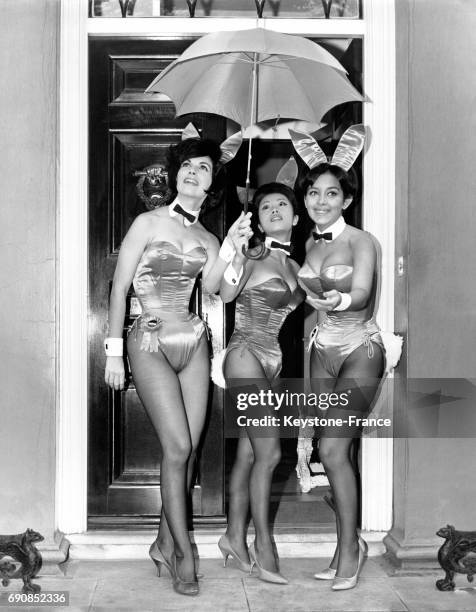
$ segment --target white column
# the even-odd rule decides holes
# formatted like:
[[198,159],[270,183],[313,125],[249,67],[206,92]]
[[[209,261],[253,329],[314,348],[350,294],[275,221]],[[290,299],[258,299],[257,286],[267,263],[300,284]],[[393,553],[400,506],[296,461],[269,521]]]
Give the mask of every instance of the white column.
[[[370,144],[365,156],[364,169],[363,227],[377,237],[382,246],[382,287],[378,319],[381,329],[392,332],[394,328],[394,265],[395,231],[395,15],[394,0],[364,0],[366,32],[364,38],[364,91],[369,100],[364,105],[364,122],[371,127]],[[363,490],[362,529],[381,531],[390,529],[392,521],[393,443],[392,439],[362,439],[362,482]],[[390,393],[388,401],[393,399]]]
[[56,525],[59,530],[66,533],[85,531],[87,526],[87,381],[88,296],[87,149],[87,3],[76,0],[61,0],[60,100],[60,121],[59,130],[60,146],[58,224],[58,251],[59,355],[57,441]]

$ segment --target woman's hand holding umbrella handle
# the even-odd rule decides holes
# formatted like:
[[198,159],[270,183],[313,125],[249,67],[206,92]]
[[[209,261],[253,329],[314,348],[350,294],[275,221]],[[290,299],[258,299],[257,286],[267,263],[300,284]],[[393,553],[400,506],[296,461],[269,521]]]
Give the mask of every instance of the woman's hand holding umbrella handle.
[[253,234],[251,227],[251,212],[246,213],[242,212],[235,222],[231,226],[227,234],[228,239],[231,241],[235,249],[236,253],[241,255],[243,246],[247,247],[249,240]]

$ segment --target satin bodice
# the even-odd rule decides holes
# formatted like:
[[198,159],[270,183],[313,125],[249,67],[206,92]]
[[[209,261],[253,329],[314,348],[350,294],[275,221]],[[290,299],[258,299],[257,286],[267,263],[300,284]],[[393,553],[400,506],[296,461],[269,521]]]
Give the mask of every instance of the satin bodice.
[[[322,292],[330,291],[334,289],[345,294],[352,290],[353,271],[353,266],[342,264],[336,264],[323,268],[317,274],[307,260],[299,271],[297,277],[298,283],[310,297],[315,298],[322,297]],[[375,315],[376,296],[378,284],[377,270],[375,271],[372,289],[369,300],[365,308],[359,311],[331,311],[326,313],[327,318],[332,319],[347,319],[350,321],[359,320],[367,320]]]
[[304,299],[304,293],[298,285],[293,292],[284,280],[278,277],[274,277],[251,287],[243,289],[236,302],[235,323],[235,332],[244,332],[249,335],[260,334],[276,338],[286,318]]
[[141,304],[143,312],[157,311],[170,312],[178,316],[188,314],[190,298],[197,276],[202,270],[207,259],[206,248],[198,246],[186,252],[182,252],[176,245],[167,241],[155,240],[147,245],[137,266],[133,281],[135,292]]
[[307,261],[298,273],[298,282],[305,291],[313,297],[317,297],[317,294],[325,291],[329,291],[334,289],[341,292],[349,292],[352,287],[352,283],[353,267],[348,265],[338,264],[329,266],[323,269],[318,273],[313,269]]

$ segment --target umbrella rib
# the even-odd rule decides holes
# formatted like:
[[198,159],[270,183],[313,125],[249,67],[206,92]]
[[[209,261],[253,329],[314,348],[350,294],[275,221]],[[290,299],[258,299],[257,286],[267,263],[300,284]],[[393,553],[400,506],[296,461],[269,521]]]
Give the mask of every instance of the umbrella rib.
[[236,62],[241,62],[246,64],[253,63],[253,62],[252,58],[251,60],[245,59],[239,56],[239,55],[228,54],[227,53],[228,57],[233,57],[233,61],[227,61],[227,56],[224,56],[218,63],[222,65],[229,64],[233,64]]
[[[261,64],[262,63],[268,63],[269,58],[274,57],[272,56],[276,54],[271,53],[255,52],[258,54],[258,58],[257,63]],[[253,55],[252,55],[245,51],[240,52],[249,59],[249,61],[253,63],[254,61],[254,52]]]

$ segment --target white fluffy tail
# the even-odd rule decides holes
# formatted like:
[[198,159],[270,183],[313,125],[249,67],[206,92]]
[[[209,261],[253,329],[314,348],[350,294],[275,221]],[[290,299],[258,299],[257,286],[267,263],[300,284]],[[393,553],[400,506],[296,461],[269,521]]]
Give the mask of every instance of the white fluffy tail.
[[224,360],[226,353],[226,349],[223,349],[213,356],[211,363],[211,378],[214,383],[218,386],[222,388],[226,388],[226,381],[224,377],[223,370],[223,366]]

